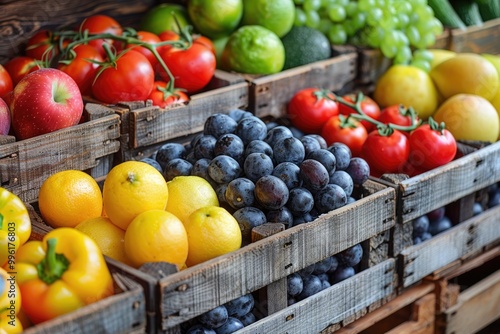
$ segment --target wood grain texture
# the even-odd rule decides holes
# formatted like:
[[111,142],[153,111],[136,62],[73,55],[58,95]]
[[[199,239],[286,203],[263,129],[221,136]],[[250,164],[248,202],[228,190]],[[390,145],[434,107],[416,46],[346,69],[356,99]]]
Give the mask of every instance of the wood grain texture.
[[402,251],[399,257],[402,282],[402,287],[407,287],[417,282],[433,272],[465,256],[469,253],[479,250],[484,246],[500,241],[500,230],[498,226],[500,214],[500,207],[498,206],[488,210],[481,214],[461,223],[423,243],[408,248]]
[[86,17],[95,14],[106,14],[113,17],[124,26],[138,26],[141,14],[155,4],[154,0],[135,1],[129,0],[96,0],[75,2],[70,0],[25,0],[21,1],[9,0],[1,0],[0,5],[1,14],[0,19],[0,63],[2,64],[12,57],[23,53],[25,42],[40,29],[56,29],[65,26],[73,26]]
[[449,49],[456,52],[470,52],[479,54],[483,53],[496,54],[500,54],[500,43],[498,43],[500,36],[500,19],[494,19],[485,22],[480,26],[474,26],[468,27],[464,30],[456,29],[451,30],[451,40]]

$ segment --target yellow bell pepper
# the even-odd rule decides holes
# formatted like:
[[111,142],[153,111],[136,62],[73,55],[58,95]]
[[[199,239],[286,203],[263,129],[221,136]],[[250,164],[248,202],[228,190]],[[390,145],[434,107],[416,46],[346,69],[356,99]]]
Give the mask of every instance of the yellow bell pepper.
[[7,273],[4,269],[0,268],[0,334],[9,334],[20,333],[24,330],[21,322],[17,316],[21,307],[21,293],[15,277]]
[[9,262],[13,263],[14,256],[17,249],[22,245],[28,241],[31,233],[31,222],[29,214],[26,207],[20,198],[5,188],[0,187],[0,266],[2,266],[6,263]]
[[22,309],[31,321],[36,324],[76,310],[81,307],[93,303],[113,294],[113,281],[101,251],[95,242],[89,237],[76,229],[63,227],[54,229],[45,235],[42,241],[29,241],[19,249],[15,257],[17,274],[16,278],[20,288],[21,294],[30,297],[22,299]]

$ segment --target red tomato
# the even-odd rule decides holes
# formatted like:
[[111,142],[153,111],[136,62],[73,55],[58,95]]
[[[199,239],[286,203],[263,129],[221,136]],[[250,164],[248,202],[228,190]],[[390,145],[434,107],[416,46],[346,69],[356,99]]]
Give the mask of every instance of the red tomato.
[[116,103],[120,101],[129,101],[146,100],[153,88],[154,80],[154,72],[152,67],[147,58],[142,54],[133,50],[126,50],[119,54],[115,61],[116,66],[104,65],[105,67],[97,76],[92,86],[92,93],[95,98],[106,103]]
[[14,86],[27,74],[32,72],[41,68],[35,59],[31,57],[23,56],[16,56],[5,63],[4,67],[10,75]]
[[[117,42],[115,40],[115,45],[118,52],[126,48],[131,48],[135,51],[137,51],[141,53],[147,57],[153,67],[155,67],[158,61],[152,52],[147,48],[143,46],[133,44],[129,44],[124,46],[123,43]],[[151,32],[145,31],[137,31],[137,39],[147,43],[154,44],[161,42],[161,40],[159,36]]]
[[216,53],[215,46],[212,40],[204,36],[200,35],[195,35],[193,36],[194,40],[194,43],[202,44],[203,45],[210,49],[214,54],[215,55]]
[[38,60],[49,61],[59,53],[57,42],[54,38],[52,31],[44,29],[39,31],[29,39],[26,46],[25,51],[26,56],[34,58]]
[[[397,105],[393,105],[382,109],[378,121],[387,124],[391,123],[392,124],[404,126],[411,126],[411,116],[409,110],[402,105],[401,104]],[[419,118],[415,112],[414,124],[418,124]],[[410,132],[404,131],[402,132],[409,137]]]
[[[80,23],[79,31],[83,32],[83,31],[87,30],[89,34],[95,34],[108,33],[114,35],[120,36],[122,34],[123,30],[120,24],[113,18],[109,16],[100,14],[101,15],[93,15],[86,18]],[[109,39],[96,39],[88,42],[88,44],[95,47],[101,54],[104,57],[106,54],[102,44],[106,43],[109,45],[113,45],[113,40]]]
[[371,169],[375,169],[374,173],[378,172],[383,173],[399,173],[408,159],[410,151],[410,146],[408,138],[400,131],[396,130],[391,134],[387,136],[381,135],[378,130],[370,132],[362,148],[362,156],[368,163]]
[[155,81],[153,90],[148,97],[148,99],[152,100],[152,104],[161,108],[164,108],[171,104],[178,103],[188,102],[189,98],[186,93],[180,90],[176,90],[172,93],[167,92],[166,89],[167,83],[163,81]]
[[424,170],[430,170],[443,165],[453,160],[456,154],[457,146],[455,138],[448,130],[433,126],[429,124],[423,124],[413,131],[412,132],[409,138],[410,148],[410,160],[412,165]]
[[0,64],[0,97],[2,97],[8,93],[13,90],[13,84],[12,79],[10,75],[6,69]]
[[77,46],[73,49],[76,55],[72,60],[64,60],[58,64],[57,68],[66,73],[74,79],[80,89],[82,95],[91,95],[91,87],[99,66],[98,64],[91,62],[94,61],[103,62],[103,58],[98,50],[94,47],[89,45],[82,44]]
[[[377,120],[381,112],[379,106],[374,100],[367,96],[363,96],[363,99],[360,104],[361,110],[368,116],[376,120]],[[341,103],[339,103],[339,112],[344,115],[348,115],[352,113],[356,113],[356,110],[352,108]],[[363,119],[361,122],[368,132],[373,131],[376,127],[374,124]],[[355,103],[357,96],[354,94],[348,94],[341,97],[344,99],[344,100],[351,103]]]
[[335,100],[335,96],[330,92],[317,88],[305,88],[294,94],[287,107],[287,115],[292,125],[305,133],[312,133],[319,134],[327,121],[334,116],[339,115],[339,108],[338,104]]
[[[216,59],[214,54],[205,46],[194,42],[188,49],[183,49],[175,47],[164,49],[159,54],[172,74],[175,80],[174,87],[185,89],[188,94],[199,91],[205,87],[212,79],[216,68]],[[163,80],[168,82],[170,79],[165,71],[159,66],[158,73]]]
[[351,150],[353,156],[360,156],[362,147],[368,135],[367,131],[360,122],[352,118],[346,121],[346,117],[343,115],[336,115],[331,117],[324,125],[321,131],[321,135],[326,141],[328,146],[336,142],[340,142],[346,144]]

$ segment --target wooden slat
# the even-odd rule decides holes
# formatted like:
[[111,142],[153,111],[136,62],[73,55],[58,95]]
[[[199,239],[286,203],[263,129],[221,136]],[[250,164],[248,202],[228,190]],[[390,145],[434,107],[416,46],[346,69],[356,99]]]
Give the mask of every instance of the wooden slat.
[[498,41],[500,37],[500,19],[494,19],[485,22],[480,26],[474,26],[468,27],[464,30],[456,29],[451,30],[451,37],[450,50],[457,52],[470,52],[479,54],[483,53],[498,54],[500,53],[500,45]]
[[338,323],[347,317],[365,308],[390,294],[394,291],[394,261],[390,259],[376,266],[361,272],[352,277],[314,295],[287,308],[242,329],[237,333],[318,333],[332,324]]
[[403,287],[407,287],[417,282],[429,274],[465,256],[469,253],[479,250],[483,247],[500,240],[500,230],[498,227],[498,217],[500,217],[500,205],[488,210],[481,214],[461,223],[423,243],[408,248],[402,251],[399,257],[400,268],[402,271],[402,282]]

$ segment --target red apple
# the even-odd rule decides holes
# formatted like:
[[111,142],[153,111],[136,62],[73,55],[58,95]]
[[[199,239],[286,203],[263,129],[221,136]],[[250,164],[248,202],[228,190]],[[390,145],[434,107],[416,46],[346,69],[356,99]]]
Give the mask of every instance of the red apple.
[[12,114],[12,127],[17,139],[25,139],[47,133],[78,124],[83,112],[84,103],[78,86],[74,80],[68,75],[60,70],[52,68],[45,68],[33,72],[27,75],[18,83],[14,89],[10,106]]
[[9,133],[11,123],[10,110],[6,102],[1,98],[0,99],[0,135],[8,135]]

